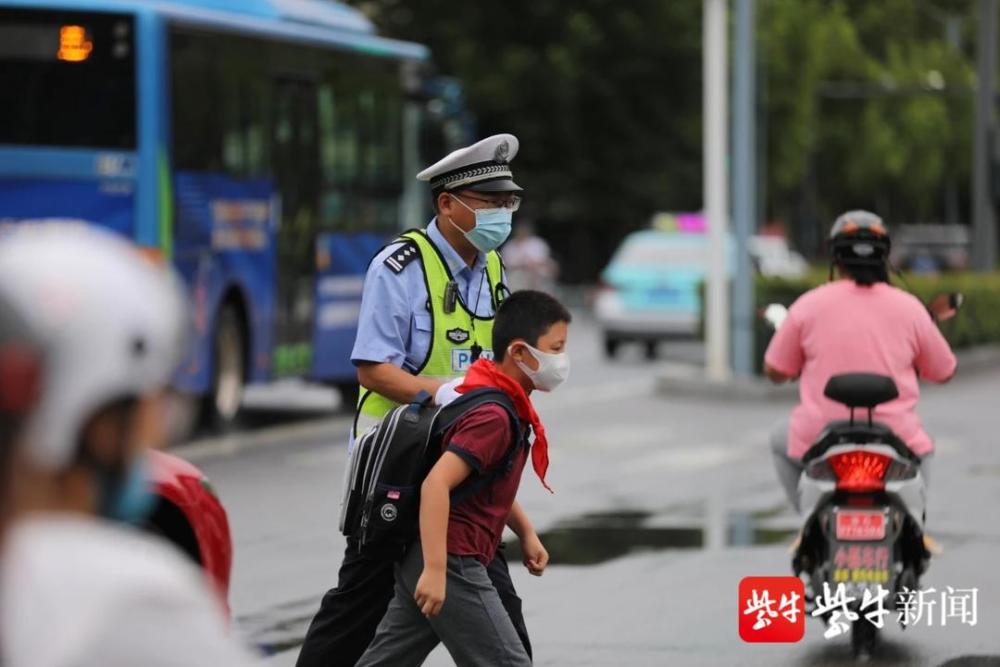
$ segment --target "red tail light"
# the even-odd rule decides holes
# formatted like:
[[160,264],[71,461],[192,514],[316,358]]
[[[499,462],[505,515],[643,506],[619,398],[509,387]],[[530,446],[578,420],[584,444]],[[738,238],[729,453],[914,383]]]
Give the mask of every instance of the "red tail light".
[[885,486],[885,475],[892,461],[890,457],[882,454],[858,450],[834,455],[829,458],[829,463],[837,479],[837,489],[854,492],[865,492],[882,490]]

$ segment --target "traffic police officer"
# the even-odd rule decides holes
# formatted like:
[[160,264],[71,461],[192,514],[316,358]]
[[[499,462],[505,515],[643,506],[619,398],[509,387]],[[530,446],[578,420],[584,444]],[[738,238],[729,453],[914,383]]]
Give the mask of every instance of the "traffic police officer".
[[[500,133],[458,150],[416,175],[419,180],[430,182],[436,215],[426,230],[407,231],[373,258],[365,280],[357,337],[351,360],[358,368],[361,391],[351,440],[401,402],[411,402],[422,390],[434,395],[446,382],[462,375],[476,358],[492,356],[491,344],[494,313],[507,292],[498,248],[510,233],[512,214],[519,208],[521,188],[514,182],[509,163],[520,148],[516,136]],[[370,643],[393,595],[394,554],[383,557],[362,557],[349,539],[336,587],[326,594],[308,630],[297,667],[326,667],[355,664]],[[516,595],[502,550],[487,570],[530,656],[531,650],[521,610],[521,601]]]

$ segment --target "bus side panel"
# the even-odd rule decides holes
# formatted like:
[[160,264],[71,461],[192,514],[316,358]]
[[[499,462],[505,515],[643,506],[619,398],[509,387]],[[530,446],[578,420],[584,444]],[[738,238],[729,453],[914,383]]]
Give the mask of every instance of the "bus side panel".
[[0,177],[0,222],[7,223],[53,219],[65,219],[85,222],[103,226],[130,238],[132,234],[133,216],[133,195],[134,185],[130,180],[122,179],[99,180],[10,178]]
[[235,297],[245,309],[250,363],[248,380],[265,381],[270,375],[273,336],[271,324],[274,316],[273,285],[275,277],[274,226],[276,215],[274,187],[269,179],[237,179],[223,175],[181,171],[175,177],[175,203],[174,262],[190,288],[196,342],[178,380],[179,388],[192,392],[203,392],[209,389],[212,346],[216,319],[227,298]]
[[321,233],[317,239],[317,262],[318,270],[315,299],[316,307],[314,336],[312,377],[317,380],[331,382],[352,381],[356,376],[356,370],[350,360],[350,355],[356,336],[364,277],[370,260],[387,241],[384,235],[372,233]]
[[157,247],[166,252],[160,230],[158,163],[165,150],[166,141],[164,75],[164,27],[158,16],[149,11],[139,11],[136,17],[136,30],[139,38],[137,55],[136,106],[139,157],[137,175],[140,186],[135,201],[134,239],[140,246]]

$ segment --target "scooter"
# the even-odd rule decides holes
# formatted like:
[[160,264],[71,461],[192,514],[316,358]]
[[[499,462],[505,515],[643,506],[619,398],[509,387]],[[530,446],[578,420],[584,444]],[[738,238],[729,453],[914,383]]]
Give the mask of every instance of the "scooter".
[[[921,575],[928,569],[931,555],[924,542],[927,494],[919,459],[891,429],[873,419],[875,408],[898,397],[898,390],[892,378],[874,374],[856,373],[832,377],[824,389],[825,396],[850,408],[850,420],[830,422],[802,459],[804,467],[798,486],[799,507],[808,512],[792,560],[793,573],[803,579],[806,591],[806,611],[820,617],[825,623],[850,624],[851,644],[855,657],[864,659],[872,654],[884,616],[872,618],[872,601],[887,611],[894,611],[902,600],[900,594],[918,590]],[[961,294],[946,294],[935,297],[927,308],[938,322],[953,318],[964,301]],[[761,314],[773,328],[778,329],[788,313],[784,306],[771,304]],[[858,410],[867,410],[866,418],[858,419]]]
[[[868,374],[851,374],[832,377],[824,390],[827,397],[851,409],[851,420],[831,422],[803,458],[804,469],[798,487],[800,507],[809,509],[792,562],[793,572],[806,582],[806,613],[819,609],[819,616],[826,623],[850,623],[852,649],[856,657],[870,656],[876,642],[878,627],[865,603],[881,599],[885,611],[894,611],[902,593],[916,590],[932,556],[924,546],[924,525],[926,513],[926,486],[920,470],[920,459],[889,428],[873,420],[874,408],[899,396],[896,385],[890,377]],[[841,608],[831,603],[842,590],[844,600],[852,600]],[[867,419],[857,420],[855,412],[867,408]]]

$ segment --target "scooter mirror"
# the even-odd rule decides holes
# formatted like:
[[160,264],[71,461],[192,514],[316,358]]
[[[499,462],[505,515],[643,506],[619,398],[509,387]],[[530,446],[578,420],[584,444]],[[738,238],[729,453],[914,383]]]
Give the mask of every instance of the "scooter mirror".
[[775,331],[782,325],[788,314],[788,308],[780,304],[772,303],[765,307],[761,312],[762,319]]
[[943,322],[951,319],[956,316],[958,311],[962,306],[964,302],[964,294],[957,293],[945,293],[939,294],[932,298],[928,305],[928,309],[936,321]]

